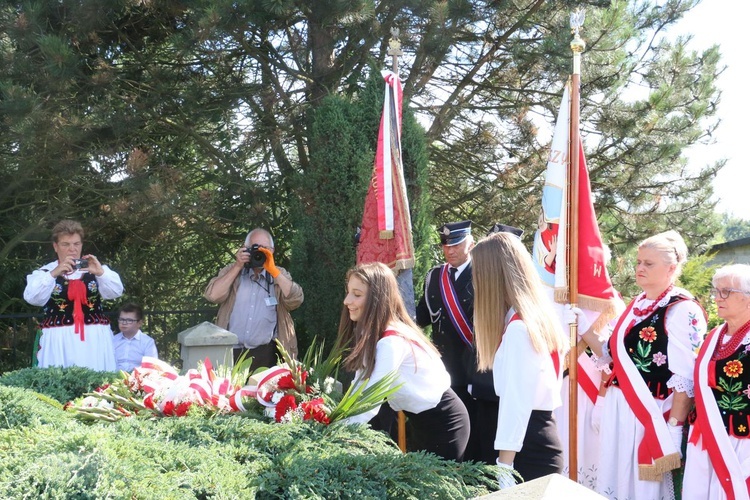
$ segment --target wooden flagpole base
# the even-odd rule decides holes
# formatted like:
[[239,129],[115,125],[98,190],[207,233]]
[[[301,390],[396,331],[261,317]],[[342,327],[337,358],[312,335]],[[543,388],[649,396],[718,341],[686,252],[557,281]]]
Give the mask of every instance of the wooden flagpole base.
[[406,452],[406,419],[405,415],[403,411],[398,411],[398,445],[401,451],[404,453]]

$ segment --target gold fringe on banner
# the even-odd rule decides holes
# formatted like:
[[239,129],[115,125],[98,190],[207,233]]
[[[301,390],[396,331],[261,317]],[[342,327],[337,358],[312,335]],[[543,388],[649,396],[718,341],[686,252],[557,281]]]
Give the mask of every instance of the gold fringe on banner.
[[382,239],[393,239],[394,237],[394,231],[392,230],[381,230],[383,231],[379,231],[379,238]]
[[680,453],[674,453],[655,460],[653,465],[639,465],[639,479],[649,481],[661,481],[663,478],[663,474],[680,467],[681,465]]

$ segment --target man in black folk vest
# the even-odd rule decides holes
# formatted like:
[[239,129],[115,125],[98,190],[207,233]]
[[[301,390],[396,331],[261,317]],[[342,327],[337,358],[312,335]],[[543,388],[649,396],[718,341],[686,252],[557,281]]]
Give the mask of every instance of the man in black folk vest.
[[[417,322],[421,327],[432,324],[432,340],[441,352],[445,366],[451,377],[451,387],[467,407],[471,424],[471,433],[465,456],[465,460],[475,460],[494,465],[497,454],[493,446],[497,425],[498,398],[495,394],[491,371],[481,373],[476,371],[476,358],[473,339],[473,316],[474,298],[470,252],[474,245],[470,220],[445,224],[438,230],[446,263],[431,269],[425,279],[424,295],[417,306]],[[520,237],[522,230],[496,223],[489,232],[510,232]]]

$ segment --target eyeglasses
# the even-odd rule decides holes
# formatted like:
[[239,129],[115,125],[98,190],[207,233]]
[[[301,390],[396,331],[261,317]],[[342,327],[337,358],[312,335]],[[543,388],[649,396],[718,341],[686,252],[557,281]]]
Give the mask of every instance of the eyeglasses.
[[139,322],[140,320],[133,319],[129,318],[118,318],[118,322],[120,323],[127,324],[131,324]]
[[720,289],[714,288],[710,288],[710,296],[715,299],[715,298],[719,297],[723,299],[728,299],[732,292],[745,294],[746,295],[750,294],[750,293],[742,290],[730,288],[724,288]]

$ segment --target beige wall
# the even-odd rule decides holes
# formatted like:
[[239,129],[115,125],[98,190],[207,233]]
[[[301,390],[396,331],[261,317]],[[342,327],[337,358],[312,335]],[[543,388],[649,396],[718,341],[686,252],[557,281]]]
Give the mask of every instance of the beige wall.
[[722,249],[717,251],[713,259],[708,263],[711,265],[743,264],[750,264],[750,245],[742,245],[744,246],[739,246]]

